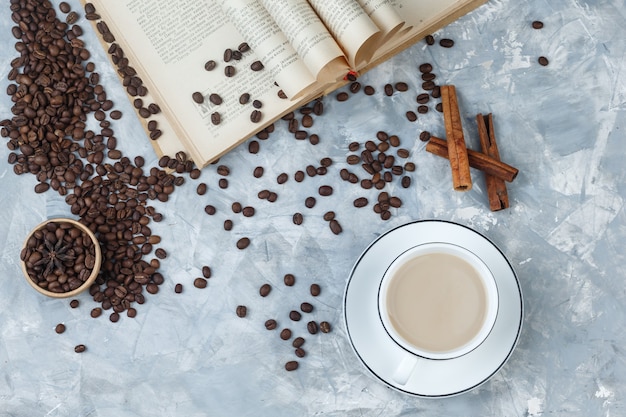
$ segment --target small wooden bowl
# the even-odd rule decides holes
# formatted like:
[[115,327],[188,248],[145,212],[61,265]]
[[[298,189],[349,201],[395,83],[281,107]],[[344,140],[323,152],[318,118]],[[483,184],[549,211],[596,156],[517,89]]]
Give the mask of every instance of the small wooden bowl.
[[67,218],[53,218],[45,221],[36,226],[29,234],[26,238],[21,250],[25,250],[31,237],[38,231],[45,228],[50,223],[68,223],[81,230],[89,236],[94,245],[95,251],[95,257],[94,266],[87,280],[77,288],[66,292],[53,292],[39,286],[29,275],[26,264],[21,258],[20,253],[20,263],[23,274],[27,282],[38,292],[49,297],[58,298],[65,298],[72,297],[82,292],[90,287],[98,276],[102,261],[102,256],[99,242],[92,231],[82,224],[74,220]]

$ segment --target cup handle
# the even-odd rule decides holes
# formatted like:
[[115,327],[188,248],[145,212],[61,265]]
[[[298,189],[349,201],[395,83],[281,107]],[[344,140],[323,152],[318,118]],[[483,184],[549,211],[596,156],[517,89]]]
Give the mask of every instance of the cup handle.
[[400,385],[406,385],[409,379],[414,372],[417,367],[418,361],[419,363],[419,358],[413,355],[405,354],[394,372],[391,377],[394,381]]

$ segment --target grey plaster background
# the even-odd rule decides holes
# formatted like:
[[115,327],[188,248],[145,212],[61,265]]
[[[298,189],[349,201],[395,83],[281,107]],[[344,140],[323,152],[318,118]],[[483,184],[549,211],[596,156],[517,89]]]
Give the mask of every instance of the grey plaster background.
[[[195,194],[196,182],[188,180],[167,203],[158,205],[166,220],[153,226],[169,256],[161,265],[166,279],[159,293],[138,308],[138,317],[113,324],[104,316],[94,320],[88,313],[96,305],[87,294],[80,296],[81,306],[72,310],[67,302],[39,297],[22,279],[18,262],[20,244],[30,229],[51,214],[70,212],[58,195],[33,193],[34,177],[16,176],[7,161],[8,149],[0,145],[0,366],[0,416],[444,416],[626,416],[625,310],[626,177],[624,130],[626,126],[626,4],[623,0],[573,1],[527,1],[493,0],[434,35],[456,40],[451,50],[420,43],[362,77],[361,82],[378,88],[376,96],[354,95],[345,104],[326,97],[326,115],[316,119],[313,130],[322,139],[318,146],[294,140],[281,123],[255,156],[243,144],[221,160],[231,167],[230,188],[219,190],[214,166],[204,170],[201,178],[211,189],[203,198]],[[363,249],[378,235],[398,225],[417,219],[446,219],[472,227],[498,244],[518,272],[525,298],[525,320],[519,344],[505,367],[483,386],[467,394],[444,400],[421,400],[394,392],[370,377],[350,349],[341,318],[342,295],[349,271]],[[452,191],[447,162],[425,152],[417,137],[423,129],[444,137],[442,117],[433,111],[410,124],[403,114],[414,107],[420,83],[418,64],[432,62],[440,84],[456,84],[470,148],[478,148],[474,115],[493,112],[502,159],[520,169],[519,177],[508,186],[512,208],[490,213],[481,174],[474,170],[475,188],[464,195]],[[371,139],[379,129],[398,135],[417,166],[411,188],[391,187],[405,204],[385,223],[368,207],[356,211],[351,202],[360,195],[375,196],[339,179],[350,141]],[[307,355],[296,372],[286,373],[282,364],[293,357],[291,347],[262,326],[267,317],[282,317],[305,300],[309,283],[320,282],[324,291],[316,302],[315,318],[333,323],[332,333],[307,338]],[[126,116],[114,124],[122,151],[129,156],[142,154],[152,166],[157,160],[88,24],[82,19],[86,39],[108,94]],[[8,4],[0,11],[0,88],[5,92],[10,61],[15,57]],[[277,186],[276,175],[301,169],[328,155],[335,161],[328,175]],[[253,204],[258,210],[254,219],[236,218],[232,233],[221,229],[232,200]],[[325,183],[332,184],[336,192],[305,212],[304,199]],[[215,271],[206,290],[196,290],[191,283],[204,264]],[[381,92],[385,82],[408,81],[412,90],[386,98]],[[345,232],[333,236],[320,215],[334,209]],[[258,200],[255,193],[264,188],[275,188],[280,198],[274,205]],[[258,296],[258,287],[266,281],[276,285],[267,300]],[[295,273],[299,283],[289,290],[281,284],[284,273]],[[252,245],[240,252],[233,245],[241,235],[251,236]],[[0,119],[10,117],[10,99],[0,97]],[[245,320],[234,316],[236,304],[247,304],[250,314]],[[295,210],[307,214],[300,228],[290,222]],[[266,166],[266,175],[257,181],[250,174],[256,165]],[[208,202],[217,206],[220,214],[210,218],[202,210]],[[72,347],[84,342],[89,350],[77,356]],[[69,330],[55,335],[54,326],[63,321]],[[540,54],[551,60],[546,68],[536,64]],[[539,18],[546,26],[534,31],[529,24]],[[172,291],[177,281],[186,285],[182,295]]]

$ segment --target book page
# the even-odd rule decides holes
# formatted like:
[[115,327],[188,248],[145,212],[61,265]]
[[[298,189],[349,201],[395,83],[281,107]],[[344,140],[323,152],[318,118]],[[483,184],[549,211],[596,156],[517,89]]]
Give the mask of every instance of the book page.
[[[283,113],[294,105],[290,100],[278,98],[278,90],[271,73],[265,70],[252,71],[249,66],[260,58],[252,51],[243,52],[241,59],[226,63],[223,59],[225,49],[236,49],[245,41],[224,14],[219,4],[212,0],[199,1],[195,0],[121,0],[115,1],[93,0],[94,4],[132,64],[141,76],[150,93],[161,108],[188,153],[198,166],[203,166],[226,152],[270,122],[270,118]],[[251,102],[256,99],[262,103],[261,119],[254,124],[250,119],[251,113],[254,109]],[[218,66],[212,71],[205,70],[205,63],[209,60],[215,60]],[[191,96],[196,92],[201,93],[205,100],[200,104],[196,103]],[[214,104],[209,99],[210,94],[218,94],[222,100],[222,104]],[[250,101],[242,106],[238,98],[244,93],[250,94]],[[234,75],[228,78],[224,72],[227,65],[234,67]],[[166,141],[171,132],[164,131],[158,141]],[[211,116],[215,113],[219,114],[220,122],[215,125]]]
[[398,13],[397,10],[391,2],[391,0],[357,0],[365,12],[381,31],[382,38],[380,42],[381,43],[393,36],[402,28],[405,26],[405,23]]
[[306,0],[259,0],[286,36],[302,60],[319,81],[325,83],[341,79],[345,76],[350,69],[349,65],[342,50]]
[[369,60],[375,51],[375,47],[381,34],[380,30],[376,25],[369,17],[357,1],[353,0],[335,0],[331,2],[326,0],[308,0],[330,32],[344,51],[352,68],[357,68],[362,64]]
[[219,0],[218,2],[225,14],[242,35],[242,36],[256,53],[265,67],[270,73],[284,93],[290,98],[296,98],[305,93],[316,81],[315,77],[300,58],[276,23],[258,0]]

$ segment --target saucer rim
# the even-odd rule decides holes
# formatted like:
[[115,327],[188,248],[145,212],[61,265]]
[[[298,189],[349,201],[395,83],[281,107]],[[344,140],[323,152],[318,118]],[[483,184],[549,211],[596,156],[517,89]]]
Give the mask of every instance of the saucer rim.
[[[351,269],[345,288],[343,296],[343,314],[344,326],[351,348],[363,366],[368,370],[369,374],[393,390],[419,398],[445,398],[457,396],[475,389],[482,385],[498,373],[510,358],[519,341],[523,324],[524,310],[523,296],[519,280],[515,270],[509,260],[497,245],[481,233],[468,226],[449,220],[425,219],[410,222],[397,226],[381,234],[376,238],[364,249]],[[349,289],[357,268],[369,252],[382,238],[403,228],[416,225],[422,223],[440,223],[462,228],[475,234],[477,238],[492,246],[506,263],[517,288],[517,295],[515,299],[519,298],[519,315],[517,319],[517,328],[514,339],[504,358],[494,367],[493,371],[477,383],[457,391],[440,394],[424,394],[398,387],[373,370],[356,347],[348,324],[347,303]],[[471,251],[470,249],[458,244],[449,239],[441,239],[437,241],[455,244]],[[424,358],[422,360],[435,362],[439,360]],[[420,244],[431,242],[430,241],[419,243]],[[402,252],[411,248],[406,248]]]

